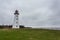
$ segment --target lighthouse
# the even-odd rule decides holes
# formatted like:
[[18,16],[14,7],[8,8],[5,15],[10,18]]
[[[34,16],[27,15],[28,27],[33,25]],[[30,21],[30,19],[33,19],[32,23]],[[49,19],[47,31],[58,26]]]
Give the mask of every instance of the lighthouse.
[[13,28],[19,28],[19,15],[18,10],[15,10],[14,17],[14,21],[12,29]]

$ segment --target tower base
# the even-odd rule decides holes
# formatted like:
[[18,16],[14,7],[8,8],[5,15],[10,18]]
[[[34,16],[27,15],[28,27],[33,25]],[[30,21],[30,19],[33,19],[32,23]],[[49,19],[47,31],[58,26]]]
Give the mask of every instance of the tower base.
[[14,26],[11,28],[15,29],[19,29],[19,26]]

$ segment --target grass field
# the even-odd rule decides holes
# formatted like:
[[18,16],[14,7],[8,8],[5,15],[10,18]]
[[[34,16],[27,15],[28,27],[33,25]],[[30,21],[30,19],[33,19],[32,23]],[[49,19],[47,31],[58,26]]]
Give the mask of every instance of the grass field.
[[0,40],[60,40],[60,31],[58,30],[50,30],[38,29],[0,29]]

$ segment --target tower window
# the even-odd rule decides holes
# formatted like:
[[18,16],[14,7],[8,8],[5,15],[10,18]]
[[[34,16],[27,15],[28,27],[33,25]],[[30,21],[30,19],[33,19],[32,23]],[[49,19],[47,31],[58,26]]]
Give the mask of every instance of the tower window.
[[18,27],[17,24],[16,27]]

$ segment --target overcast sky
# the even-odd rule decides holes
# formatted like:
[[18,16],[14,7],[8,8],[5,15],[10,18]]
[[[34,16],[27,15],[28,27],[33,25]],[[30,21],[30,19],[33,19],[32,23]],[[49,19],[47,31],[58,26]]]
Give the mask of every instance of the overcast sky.
[[45,26],[60,26],[60,0],[0,0],[0,24],[13,24],[14,16],[14,12],[16,9],[19,10],[20,15],[19,16],[19,20],[20,24],[27,26],[34,26],[32,27],[36,26],[34,27]]

